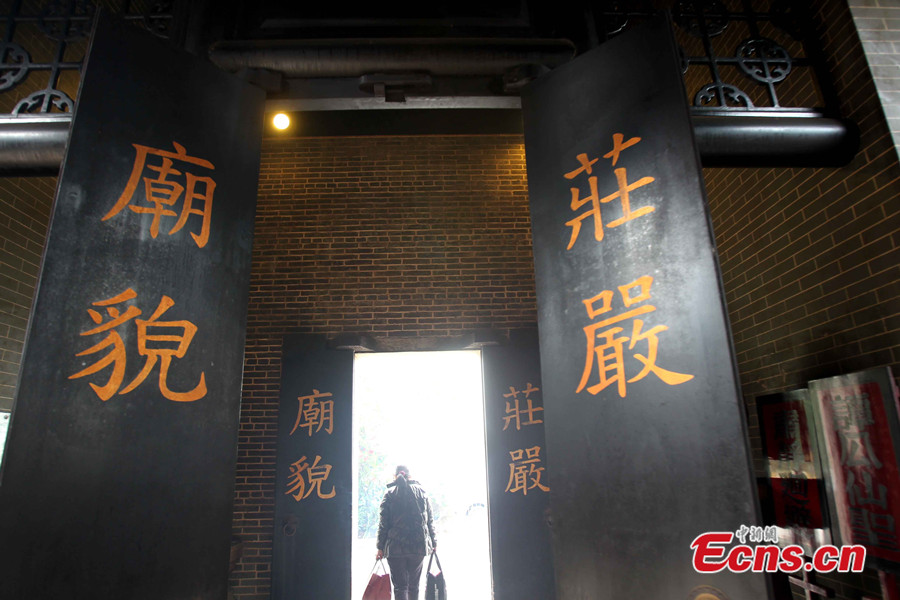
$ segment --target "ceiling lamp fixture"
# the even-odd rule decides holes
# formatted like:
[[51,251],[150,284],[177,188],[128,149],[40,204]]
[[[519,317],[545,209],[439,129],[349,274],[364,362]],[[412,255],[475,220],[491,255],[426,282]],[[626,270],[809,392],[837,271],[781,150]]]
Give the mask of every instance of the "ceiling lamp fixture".
[[290,119],[288,115],[284,113],[279,113],[273,116],[272,122],[274,127],[279,130],[284,130],[288,128],[291,123]]

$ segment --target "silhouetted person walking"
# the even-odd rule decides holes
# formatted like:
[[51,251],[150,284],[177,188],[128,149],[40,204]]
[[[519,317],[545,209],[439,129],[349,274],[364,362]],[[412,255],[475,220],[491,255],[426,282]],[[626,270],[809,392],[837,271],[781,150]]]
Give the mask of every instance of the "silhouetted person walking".
[[436,546],[432,512],[429,500],[425,491],[418,482],[409,478],[409,469],[403,465],[397,465],[395,472],[395,480],[388,487],[380,506],[380,521],[378,530],[376,559],[387,558],[390,568],[395,600],[418,600],[419,584],[425,556],[433,552]]

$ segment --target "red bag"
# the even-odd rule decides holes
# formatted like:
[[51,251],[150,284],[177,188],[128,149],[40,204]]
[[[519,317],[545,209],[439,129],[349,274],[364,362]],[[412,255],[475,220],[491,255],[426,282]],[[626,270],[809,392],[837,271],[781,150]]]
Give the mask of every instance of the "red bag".
[[[386,571],[382,561],[377,560],[371,574],[369,582],[363,595],[363,600],[391,600],[392,590],[390,576]],[[379,575],[375,572],[380,564],[383,572],[385,571],[383,575]]]

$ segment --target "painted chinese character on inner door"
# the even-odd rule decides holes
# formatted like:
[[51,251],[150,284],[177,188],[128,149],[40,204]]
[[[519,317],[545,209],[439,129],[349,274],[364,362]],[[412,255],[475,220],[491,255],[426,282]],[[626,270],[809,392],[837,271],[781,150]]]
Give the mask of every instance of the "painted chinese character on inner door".
[[331,499],[337,494],[334,485],[330,492],[323,493],[321,485],[328,479],[332,469],[332,464],[319,464],[322,457],[317,455],[311,466],[305,455],[291,465],[289,479],[287,484],[288,490],[284,495],[292,495],[297,502],[309,497],[315,491],[318,498],[323,499]]
[[[512,398],[505,402],[506,408],[506,414],[503,418],[504,424],[503,429],[505,432],[513,421],[515,424],[515,428],[518,432],[523,425],[526,426],[544,423],[542,419],[537,418],[536,414],[544,411],[543,407],[533,405],[535,398],[531,398],[531,394],[540,391],[540,388],[534,387],[529,381],[524,390],[518,390],[512,386],[509,387],[510,391],[508,394],[503,394],[504,398]],[[523,396],[526,406],[520,408],[520,394]],[[521,420],[524,414],[525,420]]]
[[540,456],[541,446],[514,450],[509,452],[511,460],[509,464],[509,479],[505,491],[513,494],[521,492],[525,496],[529,490],[537,489],[544,492],[549,492],[549,487],[542,484],[541,479],[545,469],[542,465],[542,460]]
[[293,435],[298,428],[306,428],[308,436],[312,436],[314,427],[317,433],[323,429],[328,435],[332,434],[334,421],[334,400],[323,400],[332,396],[331,392],[324,392],[314,389],[312,395],[297,397],[299,404],[297,418],[289,435]]

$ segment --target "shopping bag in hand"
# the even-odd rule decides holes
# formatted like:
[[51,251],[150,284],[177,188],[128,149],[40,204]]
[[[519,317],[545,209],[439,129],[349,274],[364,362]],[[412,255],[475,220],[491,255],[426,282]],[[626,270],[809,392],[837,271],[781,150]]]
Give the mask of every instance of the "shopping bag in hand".
[[[429,562],[426,581],[426,592],[425,596],[426,600],[447,600],[446,586],[442,569],[439,559],[434,551]],[[433,560],[437,561],[438,574],[432,574],[431,569]]]
[[[377,560],[371,574],[369,582],[363,595],[363,600],[391,600],[391,596],[392,592],[390,576],[385,569],[382,561]],[[376,571],[379,565],[385,574],[378,575]]]

